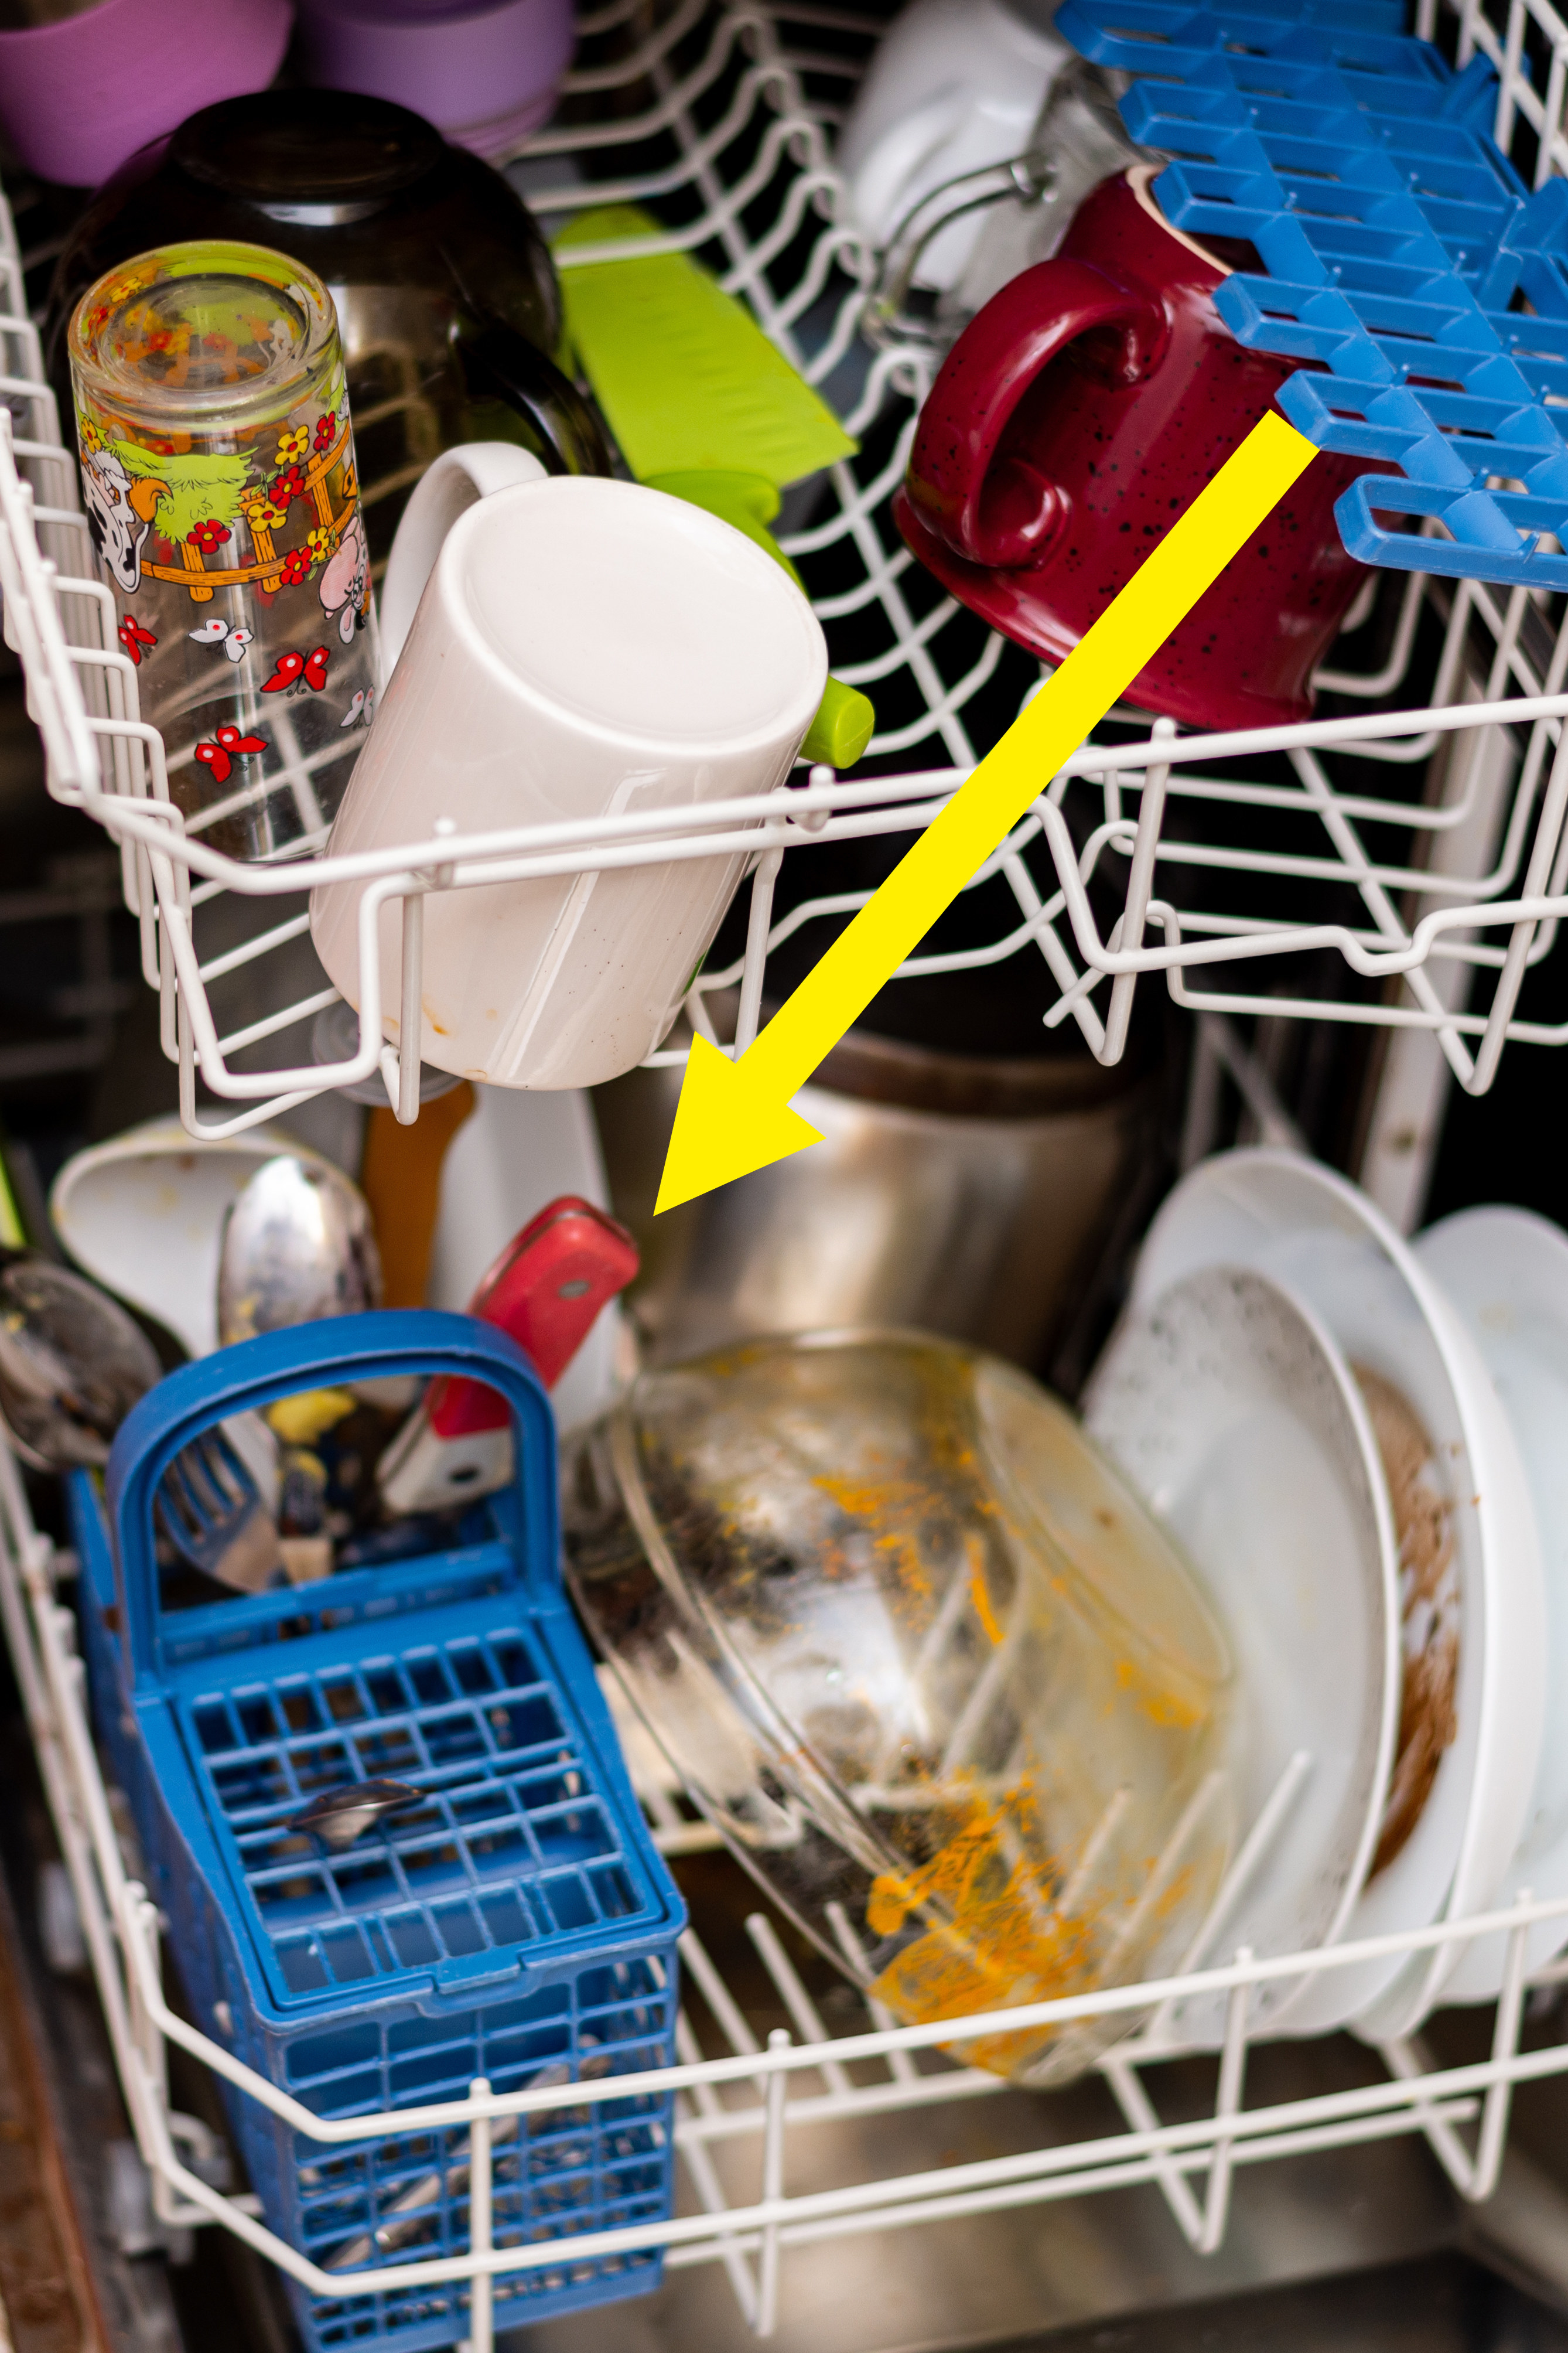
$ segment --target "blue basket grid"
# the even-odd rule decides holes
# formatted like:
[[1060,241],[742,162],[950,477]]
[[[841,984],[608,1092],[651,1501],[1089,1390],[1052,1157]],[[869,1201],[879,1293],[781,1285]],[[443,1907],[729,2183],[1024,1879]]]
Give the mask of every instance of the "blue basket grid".
[[[581,1971],[568,1983],[437,2019],[364,2020],[298,2041],[287,2054],[289,2088],[324,2116],[465,2096],[475,2074],[484,2074],[498,2093],[668,2063],[672,2019],[672,1979],[656,1956]],[[656,2250],[573,2263],[572,2236],[664,2217],[670,2209],[671,2139],[668,2101],[629,2093],[626,2098],[550,2111],[518,2128],[498,2126],[493,2170],[493,2235],[498,2247],[551,2242],[560,2260],[495,2283],[497,2325],[505,2328],[654,2288],[661,2273]],[[291,2175],[298,2214],[295,2242],[327,2269],[368,2269],[379,2260],[372,2232],[395,2233],[387,2262],[462,2253],[469,2243],[466,2131],[411,2134],[331,2147],[277,2130],[277,2166]],[[447,2345],[466,2333],[467,2290],[437,2287],[312,2306],[312,2335],[321,2347]]]
[[[539,1668],[518,1621],[475,1629],[465,1603],[451,1631],[423,1620],[404,1651],[345,1662],[331,1635],[300,1647],[334,1652],[321,1666],[290,1661],[289,1672],[181,1694],[180,1714],[199,1762],[196,1774],[276,1999],[337,1987],[360,1987],[426,1967],[446,1986],[500,1966],[514,1972],[517,1947],[637,1915],[646,1906],[630,1876],[618,1836],[563,1725],[552,1680]],[[287,1824],[312,1798],[347,1783],[386,1777],[410,1781],[425,1799],[339,1853]]]
[[[635,2090],[636,2073],[673,2062],[680,1903],[634,1801],[584,1644],[560,1592],[552,1425],[542,1391],[511,1344],[467,1318],[404,1314],[351,1318],[247,1344],[169,1377],[135,1411],[118,1441],[107,1481],[114,1549],[90,1479],[71,1482],[89,1683],[99,1732],[126,1790],[186,1990],[204,2030],[325,2117],[464,2097],[479,2073],[498,2092],[625,2073],[627,2094],[497,2127],[492,2208],[496,2245],[560,2244],[560,2260],[496,2282],[497,2320],[509,2327],[648,2290],[661,2275],[658,2250],[574,2262],[573,2237],[668,2215],[673,2193],[672,2101]],[[169,1456],[218,1417],[307,1386],[435,1369],[478,1374],[510,1396],[520,1472],[512,1487],[469,1512],[449,1550],[342,1575],[308,1588],[163,1609],[152,1544],[151,1500]],[[228,2094],[237,2137],[269,2226],[329,2270],[387,2269],[387,2292],[342,2300],[291,2293],[309,2348],[444,2347],[467,2334],[467,2285],[398,2290],[395,2266],[468,2249],[467,2130],[384,2135],[336,2147],[299,2136],[253,2099]],[[336,1853],[288,1820],[322,1789],[389,1776],[412,1781],[423,1799]]]
[[[1065,0],[1056,26],[1088,58],[1140,77],[1121,105],[1131,135],[1173,157],[1152,185],[1163,216],[1188,235],[1250,242],[1263,269],[1238,269],[1215,295],[1220,315],[1244,345],[1306,363],[1277,396],[1287,418],[1320,448],[1376,463],[1339,501],[1335,513],[1348,551],[1368,563],[1560,591],[1567,581],[1568,519],[1568,183],[1550,181],[1532,197],[1486,132],[1496,104],[1496,74],[1481,58],[1457,76],[1431,44],[1392,32],[1373,10],[1259,5],[1259,0],[1194,9],[1179,0]],[[1382,517],[1435,518],[1450,537],[1422,536]]]

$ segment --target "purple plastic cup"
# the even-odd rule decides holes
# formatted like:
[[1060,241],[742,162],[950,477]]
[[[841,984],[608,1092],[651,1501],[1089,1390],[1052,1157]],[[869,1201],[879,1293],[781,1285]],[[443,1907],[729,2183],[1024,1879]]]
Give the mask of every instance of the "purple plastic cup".
[[311,82],[394,100],[421,114],[451,139],[487,155],[499,153],[547,118],[570,60],[574,38],[572,0],[300,0],[300,16],[305,68]]
[[45,179],[79,186],[98,186],[138,147],[172,130],[190,113],[218,100],[264,88],[273,79],[288,47],[293,15],[291,0],[203,0],[195,12],[188,0],[98,0],[98,5],[67,19],[0,32],[0,123],[24,165]]

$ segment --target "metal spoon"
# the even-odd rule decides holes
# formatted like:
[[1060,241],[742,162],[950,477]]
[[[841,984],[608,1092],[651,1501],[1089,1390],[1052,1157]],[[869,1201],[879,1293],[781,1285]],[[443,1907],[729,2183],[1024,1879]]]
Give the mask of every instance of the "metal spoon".
[[0,1271],[0,1413],[20,1456],[33,1468],[56,1472],[106,1462],[113,1435],[136,1401],[161,1378],[161,1366],[149,1340],[123,1309],[89,1281],[43,1259],[17,1259]]
[[379,1306],[382,1293],[381,1270],[369,1208],[356,1187],[335,1168],[284,1155],[264,1163],[234,1199],[225,1217],[221,1239],[217,1294],[218,1337],[225,1346],[260,1334]]
[[313,1834],[336,1852],[345,1851],[374,1825],[388,1816],[424,1802],[426,1792],[395,1778],[384,1778],[355,1783],[322,1794],[287,1822],[287,1829]]
[[[226,1345],[263,1334],[380,1304],[380,1266],[369,1209],[357,1187],[334,1167],[282,1154],[263,1163],[230,1203],[221,1229],[216,1310],[220,1345]],[[320,1573],[320,1528],[293,1526],[285,1514],[281,1528],[269,1519],[272,1559],[284,1563],[291,1576]],[[280,1491],[285,1497],[310,1483],[289,1479],[291,1461],[311,1462],[308,1451],[292,1442],[282,1449]],[[307,1572],[279,1542],[304,1537],[312,1555]]]

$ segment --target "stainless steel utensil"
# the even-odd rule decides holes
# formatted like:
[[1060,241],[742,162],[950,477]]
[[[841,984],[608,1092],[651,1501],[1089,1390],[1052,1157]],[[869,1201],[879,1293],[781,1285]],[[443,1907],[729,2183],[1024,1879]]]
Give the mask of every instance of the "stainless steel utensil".
[[203,1433],[172,1459],[161,1479],[153,1504],[159,1525],[167,1538],[184,1557],[208,1576],[238,1591],[258,1592],[268,1588],[282,1563],[277,1522],[264,1504],[246,1464],[221,1426]]
[[[325,2258],[324,2266],[329,2271],[349,2271],[369,2261],[374,2253],[396,2253],[428,2233],[438,2220],[438,2200],[464,2197],[468,2188],[469,2168],[465,2148],[447,2169],[425,2174],[397,2196],[374,2231],[344,2244]],[[526,2120],[532,2130],[559,2121],[562,2112],[552,2110],[536,2121],[510,2116],[495,2119],[491,2133],[492,2152],[516,2141]],[[524,2088],[532,2089],[568,2084],[574,2079],[568,2067],[557,2062],[542,2069]],[[610,2060],[602,2056],[584,2059],[577,2080],[592,2080],[608,2073]]]
[[[331,1165],[286,1153],[263,1163],[225,1211],[216,1285],[219,1343],[225,1346],[260,1333],[379,1304],[380,1271],[369,1212],[356,1187]],[[266,1590],[285,1565],[278,1520],[267,1505],[230,1430],[217,1427],[192,1441],[171,1462],[161,1482],[156,1505],[161,1531],[195,1567],[238,1591]],[[266,1447],[272,1443],[270,1433],[258,1421],[252,1434]]]
[[85,1278],[42,1260],[20,1258],[0,1270],[0,1414],[20,1455],[32,1468],[56,1472],[106,1463],[112,1437],[132,1405],[161,1377],[158,1358],[149,1340],[125,1311]]
[[426,1793],[412,1785],[392,1778],[381,1777],[321,1794],[288,1822],[287,1828],[319,1837],[334,1851],[343,1852],[380,1820],[424,1802]]
[[[21,1457],[34,1468],[56,1472],[105,1464],[119,1423],[162,1374],[151,1343],[123,1309],[84,1278],[44,1261],[19,1260],[0,1271],[0,1415]],[[186,1559],[219,1581],[247,1592],[264,1588],[279,1561],[277,1531],[247,1466],[224,1431],[215,1429],[181,1451],[163,1473],[155,1504],[162,1530]]]
[[380,1305],[382,1291],[380,1264],[369,1208],[352,1181],[327,1164],[282,1154],[258,1168],[226,1212],[220,1248],[217,1290],[219,1338],[225,1345],[264,1333]]

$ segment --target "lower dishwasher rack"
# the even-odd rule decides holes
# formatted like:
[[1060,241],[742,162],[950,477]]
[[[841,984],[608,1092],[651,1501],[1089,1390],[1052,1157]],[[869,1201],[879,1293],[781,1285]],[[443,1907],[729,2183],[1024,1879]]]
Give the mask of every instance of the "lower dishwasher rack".
[[[718,2264],[749,2327],[763,2337],[778,2331],[793,2249],[1154,2184],[1188,2248],[1207,2256],[1222,2247],[1239,2170],[1420,2135],[1462,2200],[1485,2202],[1499,2186],[1516,2088],[1568,2073],[1568,2008],[1548,2000],[1525,2044],[1526,2001],[1568,1980],[1568,1961],[1526,1972],[1527,1934],[1537,1921],[1568,1920],[1568,1897],[1307,1956],[1235,1959],[1163,1981],[929,2026],[898,2027],[868,2000],[853,2031],[831,2031],[765,1915],[749,1923],[754,1948],[790,2024],[759,2043],[695,1931],[682,1939],[682,1962],[719,2050],[705,2050],[689,2010],[679,2022],[679,2064],[646,2076],[646,2089],[674,2091],[680,2202],[672,2221],[570,2237],[564,2253],[582,2262],[662,2245],[668,2269]],[[219,2192],[200,2171],[209,2130],[170,2106],[168,2057],[177,2047],[321,2145],[419,2130],[458,2147],[468,2168],[472,2243],[467,2255],[397,2265],[400,2286],[458,2290],[472,2353],[490,2353],[498,2317],[510,2328],[528,2322],[527,2281],[563,2263],[563,2242],[509,2244],[489,2231],[490,2186],[517,2158],[518,2119],[625,2094],[624,2076],[496,2096],[480,2082],[466,2099],[326,2123],[189,2025],[164,1991],[157,1909],[128,1869],[86,1713],[84,1669],[58,1583],[71,1565],[35,1526],[16,1458],[0,1443],[0,1609],[139,2148],[151,2173],[158,2218],[173,2229],[213,2224],[230,2231],[312,2293],[335,2298],[386,2283],[387,2272],[328,2273],[262,2226],[252,2197]],[[1484,2057],[1443,2066],[1414,2037],[1379,2046],[1342,2088],[1248,2103],[1249,1989],[1312,1967],[1334,1968],[1383,1954],[1421,1951],[1501,1930],[1508,1938],[1507,1975]],[[1110,2128],[1089,2125],[1062,2094],[1031,2100],[1034,2137],[1004,2154],[904,2170],[888,2142],[885,2167],[792,2192],[790,2168],[821,2127],[945,2110],[958,2134],[973,2102],[1006,2094],[1003,2080],[957,2063],[966,2037],[1071,2020],[1093,2010],[1137,2013],[1141,2023],[1098,2063]],[[1203,2113],[1192,2113],[1190,2058],[1162,2024],[1185,1995],[1226,1995],[1226,2028]],[[659,1839],[675,1852],[696,1842],[655,1788],[645,1799]],[[756,2187],[738,2196],[731,2185],[744,2173]]]

